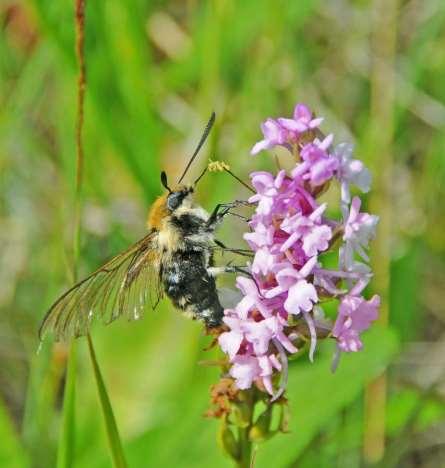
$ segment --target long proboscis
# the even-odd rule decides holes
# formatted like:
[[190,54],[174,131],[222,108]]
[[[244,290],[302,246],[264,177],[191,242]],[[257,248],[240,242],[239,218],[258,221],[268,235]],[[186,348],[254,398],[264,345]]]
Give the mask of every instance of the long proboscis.
[[178,184],[180,184],[187,173],[191,165],[198,154],[201,148],[205,142],[212,128],[215,121],[215,116],[216,118],[215,112],[212,112],[212,113],[199,142],[196,148],[185,169],[183,173],[178,181]]

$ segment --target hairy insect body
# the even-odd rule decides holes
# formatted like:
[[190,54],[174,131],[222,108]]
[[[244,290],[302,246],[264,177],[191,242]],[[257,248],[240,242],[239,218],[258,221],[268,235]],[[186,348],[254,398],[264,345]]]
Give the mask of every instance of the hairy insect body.
[[200,207],[193,207],[184,202],[184,207],[176,213],[165,219],[164,228],[159,232],[160,246],[164,246],[161,255],[162,261],[160,271],[160,276],[165,293],[171,300],[173,305],[192,318],[201,320],[210,328],[222,325],[223,309],[218,298],[215,280],[208,272],[209,268],[213,266],[211,247],[215,225],[209,222],[209,215]]
[[[193,318],[202,320],[209,328],[222,324],[223,309],[218,298],[214,275],[218,273],[214,267],[212,253],[217,243],[213,237],[216,227],[234,204],[217,205],[210,216],[204,209],[194,202],[193,195],[195,186],[205,172],[190,186],[180,185],[173,190],[169,188],[165,172],[161,172],[161,183],[168,192],[155,201],[149,213],[148,222],[149,231],[147,235],[62,294],[46,313],[39,330],[40,340],[49,331],[53,332],[56,340],[64,340],[88,334],[95,319],[99,319],[107,325],[119,317],[125,317],[129,320],[138,320],[149,305],[153,310],[164,295],[168,296],[176,307]],[[216,117],[212,115],[193,155],[178,182],[180,183],[205,140]]]
[[142,239],[65,292],[52,306],[46,314],[39,331],[41,339],[49,329],[54,332],[56,340],[67,339],[87,334],[94,319],[98,316],[104,323],[109,323],[121,316],[125,316],[130,320],[135,320],[141,317],[147,304],[154,309],[164,294],[168,296],[176,307],[192,318],[202,320],[208,328],[216,327],[222,323],[223,309],[218,298],[214,275],[212,252],[215,246],[214,231],[225,215],[223,211],[215,209],[211,216],[193,200],[193,187],[181,186],[156,200],[149,213],[149,233]]
[[221,325],[223,314],[223,309],[217,296],[215,280],[207,273],[204,252],[198,252],[194,250],[177,251],[171,261],[163,267],[162,276],[162,281],[165,292],[172,302],[174,306],[186,313],[187,316],[196,319],[201,319],[210,328]]

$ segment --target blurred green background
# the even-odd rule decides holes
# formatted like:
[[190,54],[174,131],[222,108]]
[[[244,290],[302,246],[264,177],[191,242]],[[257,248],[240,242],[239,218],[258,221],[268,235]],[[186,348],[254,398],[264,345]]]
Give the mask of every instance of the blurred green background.
[[[304,101],[326,118],[322,131],[336,133],[337,140],[355,141],[358,153],[374,171],[375,189],[368,199],[371,209],[383,218],[373,252],[376,275],[373,290],[382,294],[389,309],[389,326],[381,325],[366,335],[364,352],[343,357],[338,373],[331,375],[329,368],[334,342],[320,345],[314,365],[305,356],[292,364],[288,394],[292,412],[290,434],[280,435],[258,448],[255,467],[440,467],[445,461],[445,312],[444,308],[445,262],[445,2],[441,0],[369,0],[291,1],[243,0],[181,1],[112,0],[88,2],[85,48],[88,80],[85,115],[85,165],[80,272],[86,274],[144,234],[147,208],[160,192],[159,175],[160,167],[176,178],[196,144],[211,110],[217,111],[217,126],[193,173],[198,173],[208,157],[226,160],[244,179],[252,169],[275,167],[271,157],[249,158],[250,147],[260,138],[259,123],[267,116],[290,115],[296,101]],[[61,419],[66,347],[46,342],[37,356],[37,327],[48,305],[69,285],[74,211],[76,90],[77,70],[74,48],[74,3],[63,0],[0,1],[0,166],[1,170],[0,241],[0,467],[55,467]],[[137,323],[120,322],[93,330],[93,337],[130,467],[230,467],[216,442],[219,422],[202,418],[209,401],[209,386],[218,380],[218,369],[199,365],[198,360],[218,357],[217,351],[202,352],[210,340],[202,335],[201,325],[183,318],[166,303]],[[73,466],[95,468],[112,466],[85,339],[79,340],[76,394],[76,436]],[[242,187],[223,174],[211,174],[202,181],[200,200],[208,210],[220,201],[248,196]],[[242,224],[230,219],[219,236],[228,244],[241,245]],[[374,401],[371,381],[386,369],[387,402]],[[379,449],[378,438],[387,440],[383,455]],[[372,428],[373,415],[383,427]]]

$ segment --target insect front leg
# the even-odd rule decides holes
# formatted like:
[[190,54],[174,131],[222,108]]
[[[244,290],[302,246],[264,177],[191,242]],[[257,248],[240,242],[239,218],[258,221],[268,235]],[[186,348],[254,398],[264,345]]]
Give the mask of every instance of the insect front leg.
[[226,215],[229,214],[231,209],[240,206],[252,206],[248,201],[238,200],[233,201],[235,202],[227,203],[217,204],[215,208],[211,214],[207,222],[207,227],[212,230],[216,229],[217,224],[219,224]]
[[236,248],[232,248],[228,247],[223,243],[220,241],[216,239],[214,239],[215,244],[219,247],[213,249],[215,250],[219,250],[223,253],[227,252],[237,254],[241,256],[249,257],[253,257],[254,255],[252,251],[247,249]]
[[260,297],[263,297],[263,295],[258,284],[256,279],[248,269],[244,266],[239,266],[229,264],[219,267],[207,267],[207,271],[209,275],[214,277],[226,273],[239,273],[244,275],[251,279],[254,282]]

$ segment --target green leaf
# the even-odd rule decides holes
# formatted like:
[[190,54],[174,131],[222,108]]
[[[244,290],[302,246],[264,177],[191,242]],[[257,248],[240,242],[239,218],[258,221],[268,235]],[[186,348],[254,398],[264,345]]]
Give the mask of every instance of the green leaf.
[[101,407],[106,427],[107,434],[114,466],[117,468],[126,468],[127,466],[117,426],[110,401],[100,369],[97,360],[91,337],[88,334],[88,344],[90,356],[92,364]]
[[382,373],[393,357],[397,348],[397,342],[393,333],[386,329],[376,327],[365,335],[364,342],[364,349],[360,352],[343,355],[336,373],[332,374],[330,370],[330,355],[326,355],[315,360],[314,364],[295,365],[291,368],[287,393],[292,415],[289,427],[289,434],[277,436],[259,448],[256,459],[256,467],[279,466],[287,466],[294,462],[317,433],[329,424],[330,420],[343,408],[353,403],[361,394],[366,384],[374,377]]
[[58,415],[54,410],[57,405],[57,394],[60,383],[60,374],[51,369],[52,359],[52,344],[48,342],[42,343],[40,352],[36,353],[34,347],[30,347],[29,352],[31,356],[26,398],[21,430],[23,443],[27,450],[31,459],[36,460],[40,460],[42,466],[54,466],[56,462],[56,449],[55,445],[56,441],[53,440],[53,427]]

